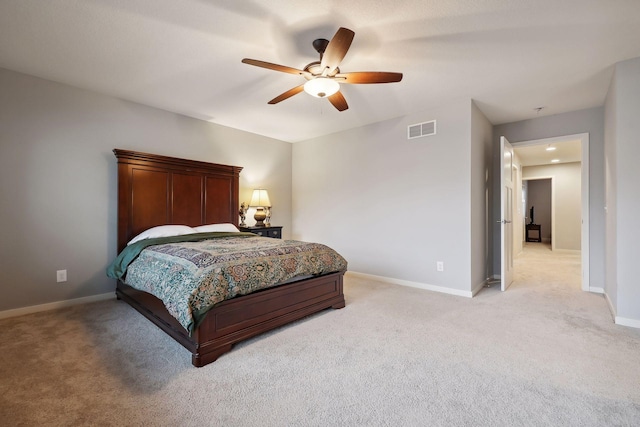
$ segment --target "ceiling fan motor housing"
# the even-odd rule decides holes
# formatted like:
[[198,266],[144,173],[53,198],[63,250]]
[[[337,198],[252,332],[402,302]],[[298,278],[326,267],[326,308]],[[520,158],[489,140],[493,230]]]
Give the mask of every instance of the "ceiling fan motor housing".
[[[315,61],[308,64],[303,70],[309,72],[312,76],[306,74],[302,75],[308,80],[312,79],[323,74],[323,69],[320,61]],[[333,77],[341,71],[337,66],[334,71],[327,74],[328,77]]]
[[315,39],[312,44],[315,50],[320,54],[320,58],[322,59],[322,57],[329,43],[329,40],[325,39]]

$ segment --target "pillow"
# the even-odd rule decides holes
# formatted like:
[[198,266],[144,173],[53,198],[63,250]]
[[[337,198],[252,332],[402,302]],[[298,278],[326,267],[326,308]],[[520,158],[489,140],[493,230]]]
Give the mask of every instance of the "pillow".
[[212,224],[199,226],[194,228],[198,233],[211,232],[239,232],[238,228],[234,225],[230,223],[220,223],[216,224]]
[[146,239],[153,238],[176,236],[180,235],[193,234],[197,232],[194,229],[188,226],[184,225],[163,225],[151,228],[141,233],[129,241],[127,245],[130,245],[138,241]]

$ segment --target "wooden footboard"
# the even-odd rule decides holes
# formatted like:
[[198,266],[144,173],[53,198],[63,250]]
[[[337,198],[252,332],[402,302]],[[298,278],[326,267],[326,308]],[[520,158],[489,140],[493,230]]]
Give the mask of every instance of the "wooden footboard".
[[168,312],[161,301],[152,295],[132,288],[118,281],[116,293],[119,298],[125,301],[148,318],[191,352],[193,366],[200,367],[215,361],[219,356],[230,350],[235,343],[297,320],[330,307],[338,309],[345,306],[343,287],[344,272],[337,272],[267,289],[221,302],[209,311],[203,321],[191,336]]

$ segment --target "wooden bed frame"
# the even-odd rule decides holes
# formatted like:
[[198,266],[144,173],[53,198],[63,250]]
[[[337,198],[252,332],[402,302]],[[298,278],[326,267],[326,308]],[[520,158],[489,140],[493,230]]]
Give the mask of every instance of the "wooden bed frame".
[[[183,224],[195,226],[213,223],[232,223],[238,226],[239,208],[239,175],[242,168],[117,149],[113,149],[118,161],[118,253],[124,248],[129,240],[148,228],[166,224]],[[344,308],[343,271],[285,284],[221,302],[210,310],[201,324],[191,336],[168,312],[161,300],[150,294],[133,288],[121,282],[117,282],[116,295],[149,319],[191,352],[193,366],[200,367],[212,362],[232,348],[233,344],[328,308]]]

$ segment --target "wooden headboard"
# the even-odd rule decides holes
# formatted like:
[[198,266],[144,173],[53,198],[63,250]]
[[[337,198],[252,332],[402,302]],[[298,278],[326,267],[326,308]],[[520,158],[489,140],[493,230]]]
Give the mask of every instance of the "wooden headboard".
[[155,226],[169,224],[182,224],[193,226],[214,223],[232,223],[238,226],[239,198],[239,177],[242,167],[216,164],[124,150],[114,149],[114,153],[118,160],[118,253],[122,250],[131,239],[144,230]]

